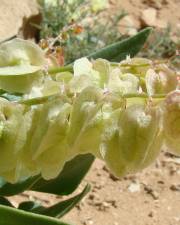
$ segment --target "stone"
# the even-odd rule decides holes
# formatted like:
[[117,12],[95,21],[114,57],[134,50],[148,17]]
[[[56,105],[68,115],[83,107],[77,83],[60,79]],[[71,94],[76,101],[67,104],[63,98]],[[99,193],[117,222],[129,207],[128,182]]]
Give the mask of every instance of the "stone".
[[19,31],[22,27],[26,20],[27,20],[31,17],[35,16],[39,14],[39,8],[38,4],[36,0],[1,0],[0,7],[0,42],[10,38],[18,34]]
[[174,185],[176,184],[174,184],[170,186],[170,190],[175,191],[179,191],[180,193],[180,184]]
[[144,187],[144,189],[147,193],[147,194],[151,195],[154,200],[158,200],[159,198],[159,193],[156,191],[151,188],[153,187],[151,187],[147,185],[147,186]]
[[150,26],[162,29],[167,27],[167,21],[159,19],[158,16],[157,10],[154,8],[150,7],[142,11],[141,19],[142,27]]
[[120,20],[119,25],[119,29],[120,33],[124,35],[128,35],[131,36],[136,34],[140,28],[140,22],[135,16],[131,15],[128,15],[126,16]]
[[154,26],[156,25],[157,15],[157,10],[155,8],[149,7],[149,8],[142,11],[142,14],[141,19],[145,26]]
[[128,188],[128,189],[131,193],[140,192],[141,188],[139,183],[131,183]]

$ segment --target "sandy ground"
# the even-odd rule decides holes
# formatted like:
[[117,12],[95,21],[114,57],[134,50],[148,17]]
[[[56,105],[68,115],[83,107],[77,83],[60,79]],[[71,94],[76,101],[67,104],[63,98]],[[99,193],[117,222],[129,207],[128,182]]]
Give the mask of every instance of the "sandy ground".
[[[120,180],[116,179],[113,175],[109,173],[103,162],[96,160],[85,179],[76,192],[80,192],[84,186],[88,183],[92,185],[91,191],[82,201],[78,206],[73,209],[70,213],[63,218],[63,221],[78,225],[180,225],[180,158],[174,156],[167,153],[162,153],[157,161],[150,167],[138,174],[134,175],[129,175]],[[34,200],[41,201],[45,206],[49,206],[63,199],[53,195],[49,195],[42,193],[26,192],[18,196],[12,197],[11,199],[13,204],[17,206],[22,200]]]
[[159,161],[141,173],[134,175],[128,176],[121,180],[114,179],[114,178],[108,171],[100,161],[96,161],[92,169],[85,180],[92,184],[92,191],[84,200],[80,205],[64,218],[65,221],[71,221],[78,225],[157,225],[180,225],[180,158],[173,158],[166,155],[162,154]]
[[173,27],[180,26],[180,14],[178,8],[179,10],[180,5],[180,1],[178,0],[125,0],[127,1],[121,0],[115,0],[111,2],[114,3],[114,4],[116,8],[118,4],[118,7],[126,10],[129,14],[134,16],[138,18],[140,18],[142,14],[143,10],[144,10],[150,7],[156,9],[158,16],[157,14],[158,19],[159,19],[165,22],[170,23]]

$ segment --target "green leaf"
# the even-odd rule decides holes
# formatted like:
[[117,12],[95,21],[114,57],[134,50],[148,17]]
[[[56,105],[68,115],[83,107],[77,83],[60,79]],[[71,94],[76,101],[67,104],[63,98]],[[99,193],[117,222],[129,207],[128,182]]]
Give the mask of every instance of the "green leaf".
[[77,203],[81,201],[81,200],[90,190],[90,185],[86,185],[86,186],[82,192],[74,197],[73,197],[69,199],[58,203],[50,207],[44,207],[40,205],[35,202],[30,201],[21,203],[19,207],[19,209],[21,209],[35,213],[44,215],[48,216],[61,218],[63,216],[69,212]]
[[90,168],[94,160],[94,156],[90,154],[86,154],[84,155],[80,155],[76,157],[72,160],[66,163],[63,170],[57,178],[47,181],[43,179],[42,178],[35,183],[31,188],[31,190],[42,192],[50,193],[60,195],[67,195],[73,192],[78,186]]
[[39,225],[69,225],[66,223],[64,223],[56,219],[54,219],[50,217],[40,215],[27,212],[22,210],[14,209],[15,208],[0,205],[0,225]]
[[91,55],[87,56],[90,60],[92,58],[94,59],[101,58],[109,60],[114,62],[118,62],[126,58],[127,55],[129,55],[132,57],[136,55],[138,53],[145,43],[152,30],[152,28],[146,28],[134,36],[119,42],[113,44],[99,50],[94,53],[90,54]]
[[67,195],[71,193],[75,190],[90,168],[94,160],[94,155],[93,157],[90,153],[85,155],[80,155],[76,157],[70,161],[66,163],[63,170],[60,174],[56,179],[49,180],[45,180],[39,176],[32,177],[28,179],[15,184],[11,184],[6,182],[3,178],[0,178],[0,195],[3,196],[10,196],[15,195],[29,189],[30,190],[55,194],[60,195]]
[[65,201],[60,202],[53,206],[46,209],[43,213],[44,215],[53,216],[51,217],[56,217],[60,218],[66,214],[73,208],[74,208],[75,205],[80,202],[85,195],[90,191],[90,185],[86,185],[86,186],[82,192],[76,196]]
[[37,176],[30,178],[23,181],[19,182],[15,184],[7,183],[4,179],[0,177],[0,196],[8,196],[15,195],[24,191],[25,190],[30,188],[30,186],[32,186],[34,182],[36,182],[39,177],[40,176]]
[[39,210],[44,210],[45,206],[44,208],[39,202],[35,201],[23,201],[25,202],[21,202],[19,205],[18,209],[19,209],[31,212],[41,214],[37,212],[41,211]]

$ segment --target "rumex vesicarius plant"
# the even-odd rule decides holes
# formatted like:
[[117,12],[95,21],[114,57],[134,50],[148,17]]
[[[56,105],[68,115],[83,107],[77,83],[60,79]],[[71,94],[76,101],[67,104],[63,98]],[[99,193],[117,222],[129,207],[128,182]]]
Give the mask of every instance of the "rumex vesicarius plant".
[[56,67],[56,62],[46,58],[45,53],[36,45],[31,42],[17,39],[0,44],[0,177],[0,224],[31,224],[35,222],[39,224],[66,224],[50,217],[61,217],[80,201],[89,190],[89,185],[86,186],[82,193],[74,197],[47,208],[37,205],[33,202],[24,202],[19,205],[19,209],[15,209],[4,196],[14,195],[26,190],[31,190],[63,195],[68,195],[74,191],[90,167],[95,157],[104,160],[112,173],[119,177],[141,170],[146,167],[156,159],[162,146],[166,144],[170,151],[180,155],[180,101],[179,78],[177,72],[171,70],[167,65],[156,63],[144,58],[131,58],[138,52],[150,33],[149,28],[142,31],[132,38],[116,43],[90,55],[76,60],[73,64],[62,67]]

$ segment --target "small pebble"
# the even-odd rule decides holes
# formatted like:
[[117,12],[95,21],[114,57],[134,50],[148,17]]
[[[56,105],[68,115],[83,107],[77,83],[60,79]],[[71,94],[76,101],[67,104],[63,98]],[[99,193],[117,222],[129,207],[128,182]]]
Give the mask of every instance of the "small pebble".
[[138,183],[131,183],[128,188],[128,189],[131,193],[140,192],[140,184]]
[[180,185],[179,184],[177,185],[174,184],[170,186],[170,190],[175,191],[180,191]]

